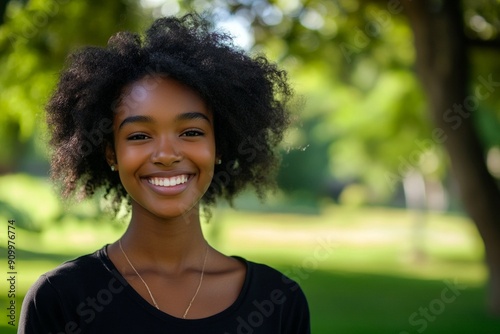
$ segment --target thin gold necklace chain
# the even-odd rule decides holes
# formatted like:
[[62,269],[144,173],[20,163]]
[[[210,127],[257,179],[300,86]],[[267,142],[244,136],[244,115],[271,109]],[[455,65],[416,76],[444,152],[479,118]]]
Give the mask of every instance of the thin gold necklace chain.
[[[159,310],[159,307],[149,287],[145,281],[133,265],[123,249],[121,242],[121,239],[119,239],[119,246],[122,253],[132,269],[133,269],[135,273],[140,279],[146,288],[148,292],[155,307]],[[202,284],[207,259],[209,250],[209,246],[207,244],[202,271],[200,276],[200,280],[195,293],[188,305],[187,309],[186,309],[182,318],[185,319],[194,301],[197,296]]]

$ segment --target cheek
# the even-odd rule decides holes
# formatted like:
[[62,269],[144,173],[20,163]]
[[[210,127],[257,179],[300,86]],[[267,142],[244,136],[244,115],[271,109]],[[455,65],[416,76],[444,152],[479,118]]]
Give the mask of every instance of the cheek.
[[215,161],[215,145],[204,145],[197,150],[197,160],[199,161],[200,165],[203,165],[209,168],[213,169]]
[[215,145],[201,145],[192,153],[196,153],[192,158],[195,163],[198,167],[204,176],[205,180],[209,179],[212,180],[214,174],[215,162]]
[[116,155],[118,166],[118,171],[123,185],[130,183],[130,180],[133,179],[133,176],[141,164],[143,164],[146,159],[147,153],[145,149],[134,149],[129,147],[125,149],[126,148],[121,147],[117,147],[116,150],[117,155]]

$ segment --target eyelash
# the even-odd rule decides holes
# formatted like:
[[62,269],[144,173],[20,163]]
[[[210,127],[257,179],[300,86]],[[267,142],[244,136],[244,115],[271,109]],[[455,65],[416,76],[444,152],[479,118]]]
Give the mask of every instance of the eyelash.
[[182,132],[182,136],[192,137],[203,136],[204,134],[204,133],[198,130],[188,130],[183,133]]
[[[142,140],[149,139],[149,136],[148,136],[144,134],[135,134],[131,136],[126,139],[131,140],[133,141],[136,140]],[[142,138],[137,138],[140,137]]]
[[[202,136],[205,134],[201,131],[197,130],[187,130],[180,135],[182,136],[191,137],[195,137]],[[145,140],[151,138],[147,135],[143,134],[135,134],[128,137],[127,140],[135,141],[140,140]]]

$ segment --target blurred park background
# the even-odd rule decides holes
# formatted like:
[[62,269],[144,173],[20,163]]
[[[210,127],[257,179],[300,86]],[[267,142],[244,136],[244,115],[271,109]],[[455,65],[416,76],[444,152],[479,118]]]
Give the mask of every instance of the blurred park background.
[[121,30],[143,31],[155,17],[182,14],[190,10],[202,12],[214,22],[214,26],[235,35],[237,45],[255,55],[263,53],[287,70],[297,94],[294,122],[282,147],[283,165],[277,178],[281,189],[261,203],[250,194],[243,194],[233,209],[224,204],[215,211],[211,222],[204,225],[208,239],[216,248],[274,266],[299,282],[310,300],[313,333],[500,333],[500,126],[500,0],[216,0],[106,0],[10,0],[0,2],[0,242],[2,276],[0,280],[0,333],[15,333],[15,326],[8,325],[7,244],[8,219],[16,220],[17,313],[27,288],[42,274],[66,260],[95,250],[117,239],[125,229],[126,217],[116,219],[103,212],[103,201],[99,197],[79,203],[62,203],[48,179],[48,148],[43,109],[69,51],[85,45],[105,45],[110,35]]

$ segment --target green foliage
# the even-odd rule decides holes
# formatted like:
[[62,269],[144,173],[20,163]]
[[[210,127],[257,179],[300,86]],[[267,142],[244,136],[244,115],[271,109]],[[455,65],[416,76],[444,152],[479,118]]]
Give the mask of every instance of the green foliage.
[[[402,12],[402,6],[391,6],[387,3],[369,3],[357,1],[235,1],[227,2],[225,9],[217,8],[218,20],[226,19],[229,12],[246,26],[251,26],[255,43],[251,52],[262,52],[282,64],[288,72],[299,96],[306,100],[298,114],[298,120],[286,144],[287,152],[284,156],[284,167],[279,176],[280,186],[290,193],[308,193],[315,197],[327,195],[331,183],[360,182],[370,188],[369,202],[385,202],[395,191],[394,183],[401,181],[408,169],[401,166],[412,152],[419,157],[409,166],[427,175],[443,177],[444,165],[441,152],[434,143],[421,152],[415,143],[430,137],[432,128],[426,114],[425,98],[413,71],[415,56],[412,40],[412,32]],[[431,170],[422,166],[425,154],[433,154],[439,163]],[[197,8],[203,5],[207,8],[214,1],[189,1],[187,7]],[[386,181],[388,170],[395,175],[394,182]]]
[[500,6],[498,0],[463,0],[465,28],[467,34],[470,38],[484,40],[496,40],[500,35]]
[[70,51],[85,45],[104,45],[111,34],[119,30],[134,29],[142,20],[138,17],[137,4],[126,0],[101,1],[95,0],[88,1],[82,0],[35,0],[24,2],[11,0],[6,9],[5,21],[0,27],[0,111],[0,140],[4,143],[17,143],[12,145],[1,145],[0,150],[0,165],[9,170],[9,165],[14,159],[19,159],[22,152],[19,148],[35,135],[35,128],[43,126],[43,107],[54,85],[65,58]]
[[[182,1],[186,8],[207,9],[217,13],[216,20],[227,20],[230,13],[245,26],[250,27],[255,42],[252,51],[265,53],[282,64],[289,72],[298,93],[307,99],[300,116],[302,129],[294,128],[290,146],[296,148],[284,156],[285,167],[280,176],[280,182],[285,189],[321,195],[324,191],[324,185],[332,180],[361,182],[371,190],[371,202],[386,202],[410,170],[414,169],[429,179],[444,179],[448,168],[447,160],[428,115],[426,99],[414,72],[415,52],[411,28],[406,18],[400,1],[335,1],[331,0],[257,1],[234,0],[226,2],[212,1]],[[463,0],[463,17],[468,36],[477,40],[490,41],[498,37],[500,26],[498,0]],[[486,113],[481,118],[489,121],[478,121],[479,132],[486,135],[487,148],[499,144],[494,135],[500,127],[499,94],[492,94],[477,113]],[[481,49],[474,49],[472,60],[471,92],[478,84],[477,75],[486,76],[500,69],[494,53],[486,53]],[[429,5],[438,13],[442,2],[430,0]]]

